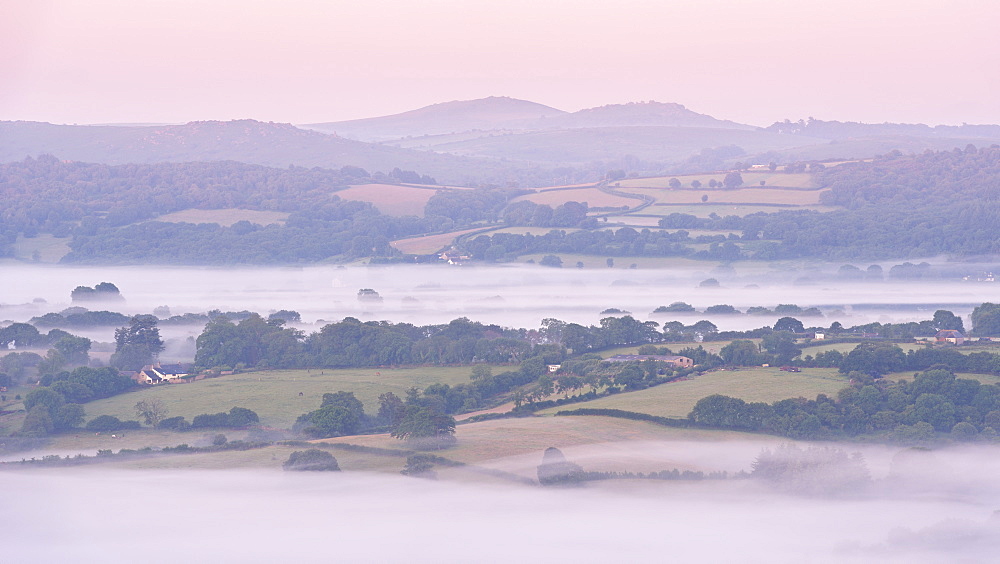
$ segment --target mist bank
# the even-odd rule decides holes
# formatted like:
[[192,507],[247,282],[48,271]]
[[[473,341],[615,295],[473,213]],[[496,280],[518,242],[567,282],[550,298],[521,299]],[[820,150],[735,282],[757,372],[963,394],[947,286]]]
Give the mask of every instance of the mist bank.
[[[310,474],[272,471],[127,471],[84,469],[6,473],[0,500],[18,513],[6,523],[6,557],[19,562],[52,562],[72,554],[75,562],[132,562],[138,557],[150,562],[205,561],[374,561],[443,562],[493,561],[662,562],[665,556],[680,561],[797,562],[942,562],[991,560],[1000,541],[1000,525],[990,517],[998,502],[996,487],[985,487],[974,495],[951,494],[949,476],[942,476],[939,489],[888,496],[846,499],[779,494],[747,481],[687,483],[620,480],[567,489],[490,486],[351,472]],[[963,465],[996,458],[984,451],[962,460]]]
[[[20,321],[76,305],[69,301],[73,287],[108,281],[118,286],[126,301],[105,306],[128,315],[152,312],[156,307],[168,306],[172,315],[213,310],[269,312],[285,309],[299,311],[306,326],[352,317],[364,320],[388,320],[418,324],[444,323],[458,317],[515,327],[536,327],[544,317],[584,324],[598,323],[605,308],[621,309],[640,319],[648,319],[655,308],[682,300],[700,311],[676,316],[711,320],[722,330],[746,330],[774,322],[779,316],[711,315],[703,312],[709,306],[726,303],[744,311],[749,307],[788,304],[820,308],[824,314],[822,326],[840,320],[844,325],[922,320],[942,306],[964,316],[977,304],[996,298],[995,283],[956,281],[918,282],[895,281],[846,283],[831,279],[811,285],[793,284],[794,274],[778,271],[724,279],[719,287],[703,287],[698,284],[713,275],[712,264],[693,264],[673,269],[557,269],[519,265],[476,267],[421,266],[265,268],[77,267],[5,264],[0,270],[0,320]],[[359,301],[357,292],[364,287],[377,291],[382,301]],[[93,310],[106,308],[98,304],[83,304]],[[195,336],[195,331],[170,337]]]

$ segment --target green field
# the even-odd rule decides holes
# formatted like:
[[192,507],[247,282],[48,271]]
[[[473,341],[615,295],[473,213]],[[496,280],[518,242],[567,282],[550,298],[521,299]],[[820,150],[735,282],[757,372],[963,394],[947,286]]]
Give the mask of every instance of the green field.
[[736,370],[723,370],[706,373],[688,380],[677,381],[634,392],[623,393],[566,407],[556,408],[540,412],[550,414],[563,409],[584,408],[596,408],[619,409],[669,417],[686,417],[698,400],[713,394],[721,394],[740,398],[746,401],[771,402],[783,399],[801,397],[812,399],[821,393],[833,396],[848,384],[848,380],[833,369],[808,368],[799,373],[784,372],[776,368],[748,368]]
[[187,384],[161,385],[85,404],[87,420],[102,414],[113,415],[123,419],[135,419],[133,406],[141,399],[161,399],[169,411],[168,416],[183,416],[190,419],[199,414],[226,411],[235,406],[248,408],[258,413],[264,426],[285,429],[290,428],[298,416],[318,408],[323,394],[342,390],[353,392],[364,404],[367,412],[374,414],[378,408],[377,398],[380,394],[391,391],[402,398],[410,387],[423,388],[433,383],[455,384],[468,382],[471,368],[467,367],[423,367],[403,369],[283,370],[252,372],[203,380]]
[[71,238],[57,238],[50,234],[41,234],[35,237],[29,238],[19,235],[14,245],[14,257],[21,260],[34,261],[45,263],[56,263],[70,251],[69,244]]
[[232,208],[233,209],[216,209],[212,210],[200,209],[191,209],[175,212],[157,217],[154,221],[181,223],[192,223],[196,224],[207,223],[213,223],[228,227],[240,221],[247,221],[254,224],[264,225],[284,223],[290,214],[286,212],[249,210]]
[[[614,257],[614,269],[629,268],[633,263],[638,268],[648,268],[701,271],[710,269],[720,264],[715,261],[702,261],[680,257]],[[562,260],[563,268],[575,268],[578,261],[583,263],[585,268],[594,268],[607,269],[606,256],[601,256],[564,253],[557,254]],[[539,253],[519,256],[517,261],[523,263],[532,260],[537,263],[545,256],[552,253]]]
[[675,204],[653,205],[642,210],[644,215],[651,215],[666,216],[674,213],[687,214],[702,218],[707,217],[714,213],[723,217],[733,215],[741,217],[755,213],[775,213],[785,210],[811,210],[819,212],[827,212],[837,210],[834,206],[812,205],[795,206],[761,205],[714,204],[710,201],[702,204]]
[[401,252],[409,254],[429,254],[434,253],[452,244],[457,237],[482,230],[482,228],[473,228],[445,233],[397,240],[391,242],[390,245]]
[[[824,352],[836,350],[846,355],[857,347],[859,343],[835,343],[831,344],[823,344],[816,346],[812,346],[803,348],[802,356],[809,355],[815,356],[818,352]],[[893,343],[900,347],[905,352],[923,348],[922,345],[914,343]],[[800,318],[807,326],[811,324],[808,318]]]
[[[756,172],[742,171],[740,174],[744,182],[743,187],[759,186],[760,181],[764,181],[766,186],[770,186],[808,190],[817,188],[815,177],[808,173],[795,173],[791,174],[766,171]],[[706,189],[710,180],[715,180],[721,183],[724,179],[727,173],[721,173],[682,175],[651,178],[643,178],[623,180],[614,182],[622,188],[667,188],[671,179],[675,178],[680,181],[682,188],[692,188],[691,183],[697,179]]]

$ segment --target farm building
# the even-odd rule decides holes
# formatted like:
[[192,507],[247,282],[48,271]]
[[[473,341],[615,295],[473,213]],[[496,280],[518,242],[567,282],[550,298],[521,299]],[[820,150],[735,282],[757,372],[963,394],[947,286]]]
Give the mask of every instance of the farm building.
[[935,341],[939,343],[948,343],[958,345],[965,343],[966,338],[959,330],[940,330],[935,336]]
[[160,363],[145,366],[139,373],[139,380],[148,384],[153,385],[180,379],[189,375],[180,364],[161,365]]
[[693,366],[693,360],[687,357],[680,356],[660,355],[615,355],[606,359],[605,362],[639,362],[649,360],[665,362],[681,368],[685,368]]

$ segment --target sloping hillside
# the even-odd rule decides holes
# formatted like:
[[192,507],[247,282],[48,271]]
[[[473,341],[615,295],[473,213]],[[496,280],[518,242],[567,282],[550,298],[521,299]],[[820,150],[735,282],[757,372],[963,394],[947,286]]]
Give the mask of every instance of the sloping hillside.
[[650,101],[609,105],[581,110],[576,112],[531,123],[532,128],[539,129],[582,128],[634,126],[657,126],[690,127],[753,130],[757,128],[727,120],[720,120],[708,115],[691,111],[681,104]]
[[474,100],[445,102],[394,115],[346,121],[310,124],[303,126],[310,129],[337,134],[341,136],[370,142],[428,135],[434,135],[475,130],[490,130],[507,127],[513,122],[533,122],[541,118],[549,118],[566,114],[563,111],[533,102],[504,97],[490,97]]
[[395,168],[418,171],[445,183],[463,184],[470,182],[505,182],[512,176],[526,183],[511,166],[441,154],[414,151],[354,141],[314,131],[303,130],[288,124],[266,123],[253,120],[209,121],[167,126],[72,126],[33,122],[0,122],[0,162],[15,162],[30,156],[52,154],[61,159],[109,164],[208,161],[227,160],[278,167],[296,166],[334,168],[353,166],[387,173]]

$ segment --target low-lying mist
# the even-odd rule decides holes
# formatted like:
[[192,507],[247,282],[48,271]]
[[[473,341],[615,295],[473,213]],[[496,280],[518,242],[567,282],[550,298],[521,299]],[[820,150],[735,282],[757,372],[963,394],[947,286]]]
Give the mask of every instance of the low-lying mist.
[[[900,449],[869,446],[862,450],[871,464],[875,487],[851,496],[802,495],[774,488],[752,479],[707,480],[695,482],[644,480],[607,480],[569,488],[490,485],[441,479],[437,481],[363,472],[297,473],[274,471],[109,471],[95,468],[5,472],[0,498],[5,508],[5,559],[18,562],[103,561],[319,561],[492,562],[496,561],[651,562],[655,561],[822,562],[976,562],[993,560],[1000,545],[1000,522],[992,515],[1000,505],[1000,487],[996,479],[1000,456],[994,447],[968,448],[927,453],[937,463],[917,465],[929,471],[916,480]],[[646,443],[619,446],[651,457],[654,464],[681,461],[703,467],[750,469],[748,454],[758,443]],[[567,458],[588,468],[600,464],[610,453],[603,445],[566,449]]]
[[[403,266],[365,267],[320,266],[295,268],[71,267],[36,265],[5,265],[0,271],[0,319],[19,321],[71,306],[69,295],[74,287],[108,281],[118,285],[126,302],[106,305],[82,304],[91,309],[111,309],[128,314],[149,313],[158,306],[168,306],[172,315],[210,310],[272,312],[286,308],[300,312],[306,328],[351,316],[364,320],[387,320],[420,324],[443,323],[462,316],[486,323],[534,329],[546,317],[584,324],[597,324],[605,309],[614,308],[629,312],[638,319],[695,321],[708,318],[722,330],[744,330],[772,324],[778,316],[731,316],[700,313],[651,316],[653,310],[680,300],[703,310],[710,305],[729,304],[744,312],[748,307],[796,304],[804,308],[818,306],[826,316],[802,318],[806,325],[827,326],[835,320],[849,326],[875,321],[890,322],[927,319],[941,305],[963,316],[975,305],[994,298],[995,284],[968,282],[843,282],[831,277],[809,285],[797,284],[794,271],[724,277],[720,287],[701,287],[699,282],[713,275],[709,265],[667,270],[548,268],[530,265],[502,265],[489,267]],[[200,333],[200,327],[160,326],[165,338],[182,339]],[[110,341],[113,328],[94,329],[80,334],[99,340]],[[361,288],[371,288],[380,294],[382,301],[359,301],[357,294]]]

